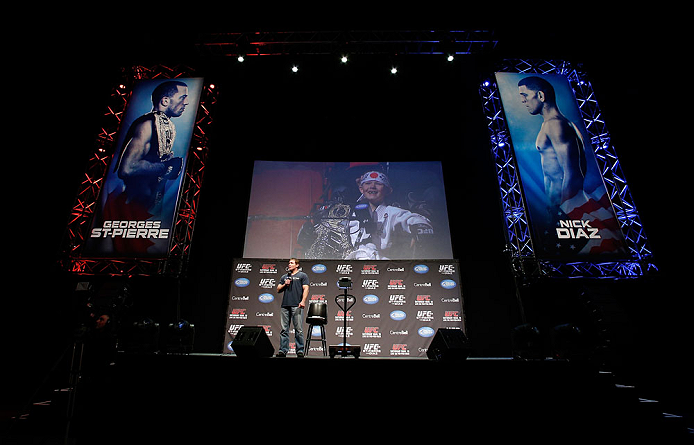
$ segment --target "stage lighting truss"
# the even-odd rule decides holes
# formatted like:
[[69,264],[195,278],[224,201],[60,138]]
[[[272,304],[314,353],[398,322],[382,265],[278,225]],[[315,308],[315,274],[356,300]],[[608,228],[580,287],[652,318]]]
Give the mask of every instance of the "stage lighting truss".
[[198,207],[199,198],[208,151],[208,132],[213,121],[212,114],[217,101],[217,92],[213,85],[205,85],[201,96],[179,200],[177,214],[171,234],[171,240],[167,257],[158,259],[96,258],[82,257],[82,249],[87,238],[91,220],[98,205],[99,194],[115,149],[114,143],[134,85],[139,80],[149,79],[195,77],[194,69],[182,66],[170,67],[158,65],[150,68],[137,66],[123,72],[123,79],[113,89],[102,120],[102,127],[96,138],[95,148],[89,155],[83,178],[78,187],[76,198],[69,217],[62,250],[61,267],[68,272],[79,274],[126,276],[143,275],[164,275],[179,276],[183,273],[189,254]]
[[196,46],[203,55],[228,57],[300,54],[337,54],[341,56],[348,54],[442,54],[447,55],[480,53],[494,48],[497,43],[493,30],[409,30],[387,31],[302,31],[280,32],[240,32],[206,33],[200,35]]
[[513,149],[501,102],[498,88],[493,78],[483,81],[479,88],[490,138],[492,152],[495,162],[507,239],[507,248],[515,275],[529,277],[598,278],[632,278],[641,276],[656,268],[651,262],[651,253],[646,235],[631,195],[619,161],[590,83],[579,67],[565,61],[512,59],[504,61],[497,71],[506,72],[547,74],[552,73],[566,76],[573,89],[606,186],[630,252],[630,259],[607,262],[564,262],[541,259],[536,257],[530,232],[529,221]]

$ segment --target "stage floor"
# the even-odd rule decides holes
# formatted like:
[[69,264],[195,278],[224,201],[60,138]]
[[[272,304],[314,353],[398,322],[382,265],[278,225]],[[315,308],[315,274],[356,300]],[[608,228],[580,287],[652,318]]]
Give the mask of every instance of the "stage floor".
[[131,440],[194,439],[199,443],[233,439],[257,441],[295,437],[300,440],[336,439],[346,434],[347,440],[395,440],[405,439],[439,441],[486,437],[485,441],[505,438],[555,441],[559,438],[606,439],[641,439],[651,437],[662,443],[664,438],[682,430],[669,428],[652,408],[641,403],[633,389],[616,384],[614,376],[589,364],[554,360],[521,361],[504,358],[470,358],[455,363],[417,358],[366,358],[309,356],[301,359],[293,357],[244,358],[219,354],[163,355],[125,355],[121,354],[105,375],[85,376],[76,393],[75,416],[70,426],[71,435],[81,439],[92,438],[106,431],[113,442]]

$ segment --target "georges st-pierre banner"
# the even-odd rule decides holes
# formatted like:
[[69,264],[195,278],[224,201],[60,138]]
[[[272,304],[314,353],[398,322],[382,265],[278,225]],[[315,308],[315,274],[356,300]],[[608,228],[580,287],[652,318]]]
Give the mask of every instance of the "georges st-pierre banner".
[[[327,303],[328,322],[325,328],[327,345],[341,345],[346,338],[347,344],[360,346],[362,357],[426,357],[426,352],[438,328],[465,330],[462,293],[459,278],[459,263],[455,260],[346,261],[342,260],[301,260],[300,266],[309,278],[310,285],[307,309],[311,302]],[[287,266],[287,260],[261,259],[234,259],[229,298],[226,332],[223,353],[232,355],[231,343],[242,326],[262,326],[277,352],[279,348],[281,294],[277,294],[276,287]],[[354,297],[355,303],[345,314],[334,299],[345,292],[336,285],[340,277],[351,277],[353,286],[346,293]],[[310,347],[306,352],[311,356],[323,356],[319,327],[309,332],[304,309],[304,334],[307,341],[311,337]],[[290,334],[290,354],[296,353],[293,328]]]
[[114,156],[108,168],[85,248],[85,257],[162,257],[167,255],[170,239],[170,233],[176,216],[179,194],[185,170],[187,156],[194,129],[196,115],[203,86],[203,78],[182,78],[139,81],[134,88],[123,119],[116,144]]
[[626,255],[624,239],[586,132],[574,92],[565,76],[554,74],[499,73],[495,74],[517,163],[530,221],[537,257],[565,260],[585,260]]

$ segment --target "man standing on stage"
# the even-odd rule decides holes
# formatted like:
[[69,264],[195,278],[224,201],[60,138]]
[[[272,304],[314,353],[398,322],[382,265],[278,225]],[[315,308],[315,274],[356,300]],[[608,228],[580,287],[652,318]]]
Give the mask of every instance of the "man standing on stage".
[[294,326],[297,357],[302,358],[304,354],[303,311],[305,307],[309,291],[309,280],[307,274],[300,270],[300,263],[298,259],[293,258],[288,261],[287,274],[283,275],[277,287],[277,292],[283,292],[281,308],[281,318],[280,349],[277,355],[279,357],[285,357],[289,349],[289,341],[290,323]]

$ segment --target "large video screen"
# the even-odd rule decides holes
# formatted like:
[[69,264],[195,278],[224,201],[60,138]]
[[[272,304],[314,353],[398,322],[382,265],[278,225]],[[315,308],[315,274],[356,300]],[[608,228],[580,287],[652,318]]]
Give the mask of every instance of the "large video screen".
[[538,257],[567,260],[587,260],[609,256],[622,256],[626,254],[624,238],[606,189],[571,86],[565,76],[552,74],[495,73],[518,168],[531,226],[535,252]]
[[167,255],[189,148],[195,124],[196,115],[203,86],[203,79],[199,78],[142,80],[135,85],[122,121],[117,140],[115,152],[106,174],[99,201],[91,226],[90,235],[85,245],[85,257],[163,257]]
[[441,163],[437,161],[423,162],[311,162],[255,161],[249,204],[244,251],[244,258],[285,258],[373,260],[425,259],[452,259],[452,254],[447,207]]

